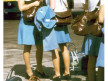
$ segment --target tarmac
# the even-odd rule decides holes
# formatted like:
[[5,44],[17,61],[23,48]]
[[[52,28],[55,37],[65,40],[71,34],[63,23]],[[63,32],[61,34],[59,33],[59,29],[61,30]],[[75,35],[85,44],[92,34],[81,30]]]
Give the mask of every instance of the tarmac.
[[[28,81],[26,73],[26,69],[23,57],[23,45],[19,45],[18,46],[17,41],[18,25],[20,20],[13,20],[9,19],[11,20],[4,20],[4,44],[3,49],[4,55],[3,60],[4,58],[3,63],[4,61],[3,70],[4,68],[3,74],[4,76],[3,81],[6,81],[6,78],[10,70],[13,69],[12,77],[13,76],[17,76],[21,78],[22,80],[23,81]],[[43,58],[42,63],[43,65],[43,69],[46,75],[50,77],[48,78],[41,78],[40,77],[41,81],[52,81],[52,77],[54,74],[54,70],[52,60],[52,55],[50,51],[46,52],[43,53]],[[68,26],[69,34],[70,32],[71,42],[74,43],[76,46],[78,51],[82,50],[81,49],[81,48],[83,42],[83,38],[85,37],[81,36],[75,35],[72,29],[71,30],[71,26]],[[70,71],[71,73],[71,80],[69,81],[88,81],[86,72],[85,74],[81,71]],[[37,65],[36,62],[35,56],[36,52],[35,54],[36,49],[35,46],[32,46],[32,48],[30,58],[31,67],[33,68],[33,72],[35,72],[36,66]],[[73,12],[77,13],[79,11],[83,11],[83,10],[80,3],[76,3],[75,8],[74,7]],[[78,1],[76,0],[75,0],[73,1]],[[64,79],[63,81],[65,81]]]

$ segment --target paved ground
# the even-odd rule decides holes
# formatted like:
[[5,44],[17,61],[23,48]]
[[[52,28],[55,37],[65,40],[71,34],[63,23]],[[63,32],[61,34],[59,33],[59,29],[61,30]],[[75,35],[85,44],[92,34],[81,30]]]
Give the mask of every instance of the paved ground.
[[[25,66],[22,53],[23,53],[23,45],[17,45],[17,36],[18,28],[19,20],[4,20],[4,48],[3,46],[4,50],[4,67],[3,65],[4,71],[4,81],[6,80],[7,75],[11,68],[13,68],[14,72],[13,75],[18,76],[20,76],[22,79],[22,81],[28,81],[28,79],[26,77]],[[40,79],[43,81],[50,81],[52,77],[54,74],[53,65],[52,63],[51,52],[44,52],[43,61],[43,69],[45,73],[45,74],[49,76],[49,78]],[[72,42],[73,43],[76,45],[78,51],[82,50],[81,49],[82,44],[83,40],[83,36],[79,36],[74,34],[70,26],[68,27],[70,35]],[[82,72],[71,72],[71,80],[74,81],[87,81],[87,75],[82,74]],[[31,52],[31,58],[30,56],[31,60],[30,58],[31,65],[33,68],[33,72],[36,68],[35,52],[35,49],[36,51],[35,46],[33,46]],[[78,5],[76,6],[75,4],[76,11],[78,10],[79,11],[78,7],[81,7],[81,4],[74,2]],[[75,9],[73,10],[74,12],[75,10]]]

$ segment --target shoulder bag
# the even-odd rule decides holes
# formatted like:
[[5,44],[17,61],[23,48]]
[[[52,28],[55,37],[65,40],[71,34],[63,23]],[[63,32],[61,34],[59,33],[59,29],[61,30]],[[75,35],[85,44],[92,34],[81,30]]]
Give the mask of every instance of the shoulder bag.
[[[30,22],[34,21],[34,19],[36,12],[41,6],[43,4],[38,5],[40,6],[34,6],[27,10],[23,11],[23,17],[24,21],[26,21]],[[25,4],[29,4],[35,1],[36,1],[36,0],[32,0],[30,1],[25,1]],[[37,0],[38,1],[42,2],[42,0]]]
[[56,24],[60,24],[59,25],[61,24],[62,25],[66,24],[65,25],[73,23],[72,22],[72,15],[71,10],[67,10],[69,11],[61,12],[55,12],[56,14],[55,18],[56,20]]
[[[56,12],[55,11],[56,15],[54,20],[56,20],[56,24],[59,25],[66,25],[71,24],[73,20],[72,13],[70,9],[66,10],[68,11],[60,12]],[[64,1],[62,2],[65,4],[66,8],[67,6]]]
[[84,36],[88,34],[87,23],[87,17],[84,13],[83,15],[80,15],[75,18],[72,24],[72,29],[73,29],[75,34],[79,35]]
[[[101,37],[102,35],[102,31],[101,30],[103,26],[102,25],[98,23],[98,13],[99,11],[96,7],[95,10],[91,12],[87,12],[82,15],[77,16],[74,20],[73,23],[72,29],[74,30],[74,33],[78,35],[85,36],[89,34],[92,34],[90,35]],[[100,0],[97,5],[98,7],[100,2]]]

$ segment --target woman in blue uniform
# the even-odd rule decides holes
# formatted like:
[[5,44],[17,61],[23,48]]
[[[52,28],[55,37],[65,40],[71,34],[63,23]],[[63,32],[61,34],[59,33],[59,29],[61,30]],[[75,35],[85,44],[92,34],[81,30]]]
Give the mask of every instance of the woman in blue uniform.
[[[58,24],[55,28],[55,31],[57,39],[57,43],[58,43],[62,53],[64,64],[65,69],[63,74],[63,78],[65,79],[69,79],[70,71],[69,72],[70,63],[70,59],[69,52],[66,45],[67,42],[71,42],[71,41],[68,30],[67,25],[59,25],[62,27],[59,27]],[[55,49],[52,54],[53,66],[54,64],[55,75],[53,77],[54,80],[59,81],[60,79],[61,74],[60,73],[60,64],[59,59],[60,61],[59,57],[59,53],[58,49]],[[50,1],[50,5],[51,7],[54,11],[55,12],[62,12],[67,10],[67,5],[68,7],[67,2],[67,0],[48,0]]]
[[[102,34],[100,45],[99,52],[96,65],[98,68],[98,78],[97,76],[98,80],[99,81],[104,81],[104,26],[103,26],[102,30],[103,36]],[[99,12],[99,23],[104,24],[104,0],[101,0],[101,4]]]
[[[42,60],[43,52],[42,41],[42,37],[40,31],[39,33],[35,26],[33,22],[28,22],[24,21],[23,16],[23,14],[21,14],[21,19],[19,24],[18,35],[18,44],[24,45],[24,50],[23,54],[26,67],[26,70],[27,74],[29,77],[33,75],[33,74],[30,64],[30,53],[32,45],[35,45],[36,47],[36,54],[37,68],[38,73],[43,76],[44,74],[43,70],[42,69]],[[40,5],[40,1],[35,1],[29,4],[25,4],[25,1],[23,0],[18,0],[18,5],[19,9],[21,12],[21,13],[26,10],[27,10],[32,7],[34,6],[38,6]]]
[[[88,54],[88,67],[87,65],[88,69],[87,68],[88,72],[88,77],[89,81],[96,81],[96,70],[95,72],[96,67],[96,63],[99,50],[100,45],[100,41],[102,39],[99,37],[94,36],[90,35],[86,36],[85,35],[83,43],[82,50],[87,56]],[[88,0],[88,8],[89,13],[90,12],[94,10],[99,1],[100,0]],[[87,0],[84,0],[86,1],[87,1]]]

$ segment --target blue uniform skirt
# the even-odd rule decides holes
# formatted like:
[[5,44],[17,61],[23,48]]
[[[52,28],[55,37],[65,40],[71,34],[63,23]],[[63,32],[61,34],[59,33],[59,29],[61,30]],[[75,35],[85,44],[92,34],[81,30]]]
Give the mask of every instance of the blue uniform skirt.
[[[99,54],[97,60],[96,66],[99,67],[104,67],[104,34],[101,39],[101,42],[99,50]],[[104,28],[102,28],[102,29],[104,33]]]
[[[23,18],[22,17],[19,24],[18,35],[18,44],[29,45],[37,45],[42,44],[42,39],[43,41],[42,34],[42,33],[38,31],[38,30],[34,23],[33,22],[29,23],[31,22],[27,23],[29,22],[24,22]],[[64,26],[65,27],[55,27],[56,36],[57,38],[57,42],[58,44],[62,43],[71,42],[70,36],[69,35],[68,28]]]
[[33,22],[24,22],[23,18],[22,17],[19,24],[18,35],[18,44],[29,45],[38,45],[42,44],[42,33],[38,31],[38,30],[35,26]]
[[100,42],[101,38],[99,37],[97,37],[90,35],[86,36],[85,35],[82,47],[82,52],[83,52],[87,55],[99,56],[98,55],[100,44]]
[[58,27],[60,26],[55,27],[55,31],[57,39],[58,44],[69,42],[71,42],[71,39],[69,34],[68,29],[66,25],[65,25],[61,27]]

